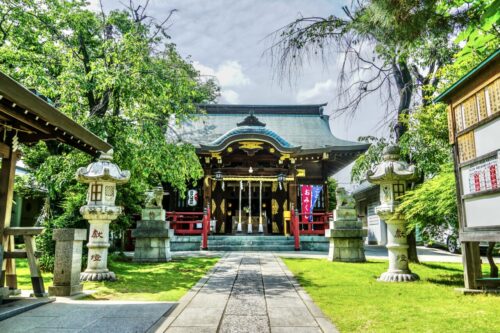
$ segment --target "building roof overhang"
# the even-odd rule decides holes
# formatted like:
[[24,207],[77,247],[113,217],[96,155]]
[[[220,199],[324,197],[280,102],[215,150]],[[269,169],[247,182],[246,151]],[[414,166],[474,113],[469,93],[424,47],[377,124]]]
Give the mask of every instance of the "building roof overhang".
[[41,98],[30,91],[4,73],[0,72],[0,120],[4,122],[7,126],[18,129],[23,129],[19,136],[19,142],[24,143],[35,142],[41,140],[56,140],[70,145],[78,149],[96,156],[101,151],[105,152],[111,150],[112,146],[98,137],[88,130],[71,119]]
[[463,76],[438,96],[434,99],[434,103],[443,102],[448,102],[454,93],[462,87],[467,83],[472,80],[480,74],[484,68],[488,66],[497,64],[497,67],[500,60],[500,49],[498,49],[474,68]]

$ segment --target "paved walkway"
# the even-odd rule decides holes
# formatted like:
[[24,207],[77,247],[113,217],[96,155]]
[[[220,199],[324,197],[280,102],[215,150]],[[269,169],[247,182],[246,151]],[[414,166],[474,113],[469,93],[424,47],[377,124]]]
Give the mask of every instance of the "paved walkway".
[[162,325],[155,328],[157,332],[289,332],[297,333],[305,332],[337,332],[336,328],[322,313],[298,284],[284,264],[277,255],[270,253],[231,252],[226,254],[218,263],[207,277],[199,281],[197,285],[185,295],[177,308],[172,311]]
[[42,333],[124,333],[144,332],[162,319],[165,314],[173,307],[175,303],[158,302],[99,301],[75,301],[62,298],[58,298],[56,302],[41,306],[0,322],[0,333],[23,333],[27,332]]

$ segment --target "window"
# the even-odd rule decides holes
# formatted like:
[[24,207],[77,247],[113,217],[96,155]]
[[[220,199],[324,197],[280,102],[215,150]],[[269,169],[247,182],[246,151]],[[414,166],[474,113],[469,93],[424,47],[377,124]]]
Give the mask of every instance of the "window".
[[102,185],[100,184],[92,184],[91,189],[91,201],[95,202],[100,201],[102,201]]
[[399,198],[405,194],[405,188],[404,184],[393,184],[393,186],[394,200],[398,200]]

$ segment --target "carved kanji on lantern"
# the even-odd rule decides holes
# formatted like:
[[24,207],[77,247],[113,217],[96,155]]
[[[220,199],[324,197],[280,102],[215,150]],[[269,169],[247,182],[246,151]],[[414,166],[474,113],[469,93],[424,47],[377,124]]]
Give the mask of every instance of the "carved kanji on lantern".
[[97,161],[79,169],[76,174],[76,179],[80,182],[89,184],[87,195],[87,205],[81,207],[80,212],[84,218],[88,220],[90,225],[89,234],[89,242],[87,246],[89,250],[87,267],[80,277],[81,281],[90,280],[108,280],[112,281],[116,279],[115,274],[107,269],[107,259],[109,243],[109,224],[121,214],[123,208],[115,205],[116,193],[116,185],[128,182],[130,175],[130,171],[121,171],[117,165],[111,162],[113,152],[111,149],[109,152],[101,154]]

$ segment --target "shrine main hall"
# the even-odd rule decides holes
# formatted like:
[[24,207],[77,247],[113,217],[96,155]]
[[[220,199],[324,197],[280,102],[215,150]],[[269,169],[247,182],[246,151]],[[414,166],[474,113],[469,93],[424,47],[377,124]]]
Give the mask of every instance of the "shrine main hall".
[[[184,195],[169,189],[170,195],[166,197],[165,207],[176,222],[175,231],[177,235],[197,234],[196,225],[182,225],[181,220],[189,220],[188,216],[209,209],[212,223],[211,234],[247,234],[282,235],[287,233],[287,221],[291,211],[314,214],[301,217],[301,222],[328,222],[324,218],[328,213],[328,197],[335,194],[328,193],[327,179],[368,149],[369,144],[339,139],[332,134],[329,116],[324,113],[325,104],[297,105],[235,105],[206,104],[198,106],[199,114],[195,119],[179,125],[176,132],[177,138],[194,146],[204,171],[204,177]],[[310,207],[305,207],[304,194],[312,190]],[[317,226],[318,231],[324,228]]]

